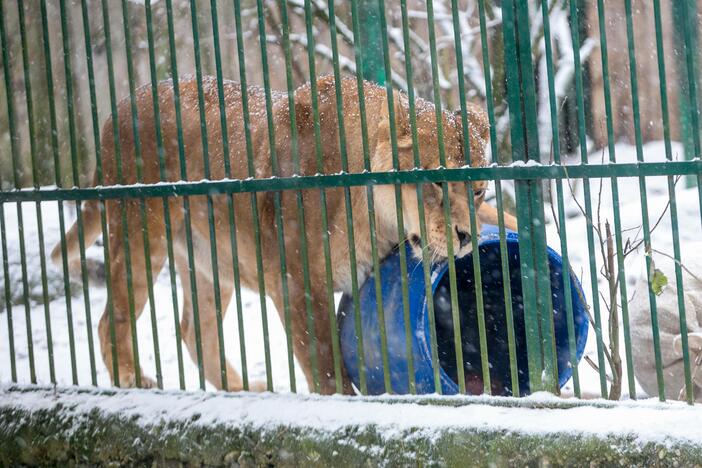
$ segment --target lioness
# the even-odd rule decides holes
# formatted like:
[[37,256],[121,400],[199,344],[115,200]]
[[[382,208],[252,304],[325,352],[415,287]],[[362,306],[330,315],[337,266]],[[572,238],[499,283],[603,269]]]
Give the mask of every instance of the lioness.
[[[146,199],[151,271],[146,271],[139,199],[125,200],[126,224],[122,219],[121,200],[106,201],[109,234],[110,270],[119,380],[120,386],[135,386],[136,374],[132,347],[125,256],[130,252],[134,312],[138,318],[148,298],[146,275],[158,276],[168,256],[162,198]],[[196,336],[193,319],[195,298],[200,321],[203,365],[206,379],[219,390],[222,385],[214,296],[208,200],[203,196],[194,196],[189,199],[197,297],[192,297],[183,200],[168,198],[176,268],[183,284],[182,335],[192,359],[197,362]],[[295,191],[281,192],[282,227],[276,224],[273,192],[257,192],[257,199],[266,294],[272,298],[282,319],[284,307],[277,231],[283,227],[294,352],[312,389],[312,374],[301,253],[301,237]],[[255,235],[250,193],[233,195],[238,256],[231,253],[228,195],[211,196],[222,312],[226,310],[234,292],[233,261],[238,261],[243,286],[258,290]],[[190,79],[179,81],[182,112],[182,132],[187,180],[196,181],[205,178],[204,161],[208,159],[212,180],[225,178],[224,153],[216,79],[207,77],[203,82],[208,148],[208,154],[203,154],[196,80]],[[310,279],[321,393],[334,393],[335,385],[322,232],[320,190],[303,191]],[[407,234],[416,255],[421,257],[416,186],[402,185],[404,232],[397,233],[394,186],[374,186],[377,249],[381,259]],[[118,105],[119,155],[116,151],[111,119],[103,127],[101,149],[104,185],[137,183],[137,160],[129,99]],[[387,171],[393,169],[386,90],[365,82],[364,93],[372,171]],[[326,189],[334,291],[351,291],[351,275],[343,188]],[[317,81],[324,174],[342,171],[334,80],[331,76]],[[150,85],[135,91],[144,183],[163,181],[160,175],[158,143]],[[223,83],[232,178],[248,178],[241,87],[236,82]],[[169,80],[158,86],[165,180],[182,181],[173,86]],[[248,93],[255,175],[260,179],[273,176],[264,90],[249,86]],[[296,89],[294,97],[301,175],[316,175],[315,133],[310,85]],[[364,167],[361,124],[356,80],[344,79],[341,84],[349,172],[362,172]],[[350,188],[359,285],[372,268],[367,195],[364,187]],[[427,184],[423,190],[430,256],[437,262],[446,258],[447,250],[442,190],[439,184]],[[272,119],[275,133],[275,150],[282,177],[294,174],[287,94],[274,94]],[[454,252],[461,257],[471,250],[467,183],[450,183],[449,188]],[[418,139],[422,168],[439,167],[439,147],[434,105],[417,100]],[[414,168],[407,97],[395,92],[395,109],[400,168]],[[447,166],[453,168],[465,165],[460,117],[445,111],[442,117]],[[472,166],[485,166],[484,150],[489,130],[485,113],[475,105],[468,106]],[[86,245],[92,244],[101,232],[99,202],[90,199],[82,207]],[[98,325],[103,360],[112,375],[112,353],[109,316],[107,307]],[[475,181],[472,185],[480,219],[495,223],[496,211],[483,203],[487,181]],[[67,234],[68,257],[74,264],[79,254],[77,225],[73,225]],[[226,363],[227,389],[242,390],[242,376]],[[343,392],[353,393],[348,376],[343,372]],[[140,373],[141,386],[154,386],[153,380]],[[52,260],[62,261],[59,244],[52,251]],[[253,390],[264,390],[262,383],[252,383]]]

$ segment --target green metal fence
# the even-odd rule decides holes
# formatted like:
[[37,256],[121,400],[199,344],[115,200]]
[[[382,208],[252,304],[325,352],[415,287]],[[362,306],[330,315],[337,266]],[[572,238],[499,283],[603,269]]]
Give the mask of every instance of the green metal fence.
[[[358,311],[360,282],[372,273],[378,287],[385,245],[379,246],[375,187],[392,186],[396,228],[404,244],[406,217],[417,215],[427,297],[431,297],[431,255],[425,209],[438,185],[443,210],[453,323],[459,323],[454,220],[449,194],[459,182],[468,205],[471,249],[478,252],[477,189],[482,181],[493,181],[501,238],[503,275],[508,275],[503,212],[513,210],[518,219],[530,389],[559,393],[546,246],[555,247],[586,286],[594,333],[591,340],[596,393],[605,398],[637,397],[635,360],[655,361],[657,397],[666,400],[666,388],[683,389],[682,398],[692,403],[699,394],[700,351],[687,341],[691,310],[685,271],[698,281],[702,273],[687,266],[697,253],[683,250],[700,231],[702,197],[695,4],[671,1],[686,21],[677,26],[661,20],[672,4],[653,0],[649,17],[632,12],[632,0],[623,0],[629,75],[626,83],[611,83],[605,1],[587,7],[599,28],[599,37],[582,38],[579,26],[585,13],[579,1],[357,1],[172,1],[117,2],[0,0],[3,91],[0,95],[2,175],[9,175],[0,192],[4,295],[1,382],[196,388],[251,389],[260,377],[268,390],[298,391],[301,361],[310,392],[352,392],[344,373],[337,328],[334,267],[342,261],[331,245],[340,234],[346,239],[343,258],[354,308]],[[668,376],[669,357],[661,345],[657,302],[665,276],[654,261],[672,256],[683,381]],[[627,261],[633,251],[645,265],[647,303],[653,342],[652,357],[635,354],[630,321],[634,268]],[[393,164],[379,171],[373,168],[376,146],[367,127],[378,116],[366,114],[368,88],[362,78],[383,82]],[[645,158],[638,82],[643,79],[659,83],[656,117],[662,122],[663,157]],[[611,87],[629,88],[635,137],[631,159],[619,160]],[[471,165],[471,100],[487,110],[491,165]],[[432,101],[440,167],[423,167],[418,111]],[[638,74],[637,20],[654,21],[656,77]],[[484,393],[492,392],[479,258],[473,260]],[[591,122],[584,97],[590,80],[581,61],[585,59],[603,82],[605,121]],[[447,163],[443,113],[456,108],[464,167]],[[395,111],[407,102],[413,167],[402,165]],[[572,394],[580,398],[586,365],[576,363],[570,284],[565,281],[573,373]],[[436,392],[441,393],[433,302],[428,303]],[[671,132],[671,112],[684,124],[685,157],[678,156]],[[409,320],[406,250],[399,248],[405,327]],[[608,147],[590,149],[587,130],[592,125],[606,126]],[[386,390],[390,390],[389,359],[382,307],[378,307]],[[635,198],[640,209],[635,226],[622,224],[621,202]],[[308,81],[311,115],[297,112],[296,91]],[[565,93],[574,94],[577,126],[563,124]],[[75,211],[78,262],[69,263],[70,240],[65,234]],[[664,207],[651,205],[650,183],[665,178]],[[271,296],[283,323],[283,335],[270,339]],[[60,269],[52,274],[46,238],[58,238]],[[673,75],[665,37],[674,28],[679,62]],[[567,155],[560,146],[565,132],[577,138],[579,155]],[[142,307],[148,312],[150,350],[140,345]],[[514,329],[508,331],[512,379],[517,379]],[[402,189],[409,183],[417,195],[417,213],[411,212]],[[312,142],[298,136],[299,118],[310,119]],[[333,98],[336,129],[327,125],[330,117],[320,96]],[[288,382],[274,378],[273,362],[283,359]],[[678,198],[696,196],[682,223]],[[671,106],[670,80],[681,87],[684,97]],[[329,172],[329,145],[338,151],[340,167]],[[462,362],[461,330],[453,328],[457,361]],[[236,111],[231,109],[232,82],[241,83]],[[88,237],[101,235],[99,253],[90,254]],[[355,95],[359,113],[349,117],[344,106]],[[358,245],[369,251],[370,264],[358,264]],[[197,368],[188,374],[182,339]],[[262,344],[262,360],[252,367],[252,348]],[[238,355],[239,379],[224,357]],[[621,192],[620,184],[634,179],[636,193]],[[94,264],[103,265],[104,285],[91,272]],[[462,365],[457,367],[460,392],[467,393]],[[88,235],[87,216],[98,220],[97,232]],[[247,329],[247,314],[257,314],[257,330]],[[223,319],[228,307],[236,319],[229,330]],[[673,251],[661,254],[655,239],[663,239]],[[684,175],[693,183],[686,191],[675,182]],[[182,324],[184,307],[192,309],[192,323]],[[106,338],[102,348],[94,342],[98,327]],[[612,207],[612,219],[601,217],[602,204]],[[360,313],[356,313],[358,344],[362,348]],[[368,392],[361,361],[360,393]],[[336,202],[343,212],[328,212],[329,198]],[[257,291],[258,300],[245,295],[244,284]],[[19,270],[13,269],[12,252],[20,254]],[[53,225],[42,224],[49,205]],[[594,48],[600,54],[599,64],[587,55]],[[169,306],[168,322],[156,318]],[[36,248],[38,263],[25,261]],[[507,300],[507,324],[514,318]],[[66,318],[56,325],[57,308]],[[369,228],[358,231],[361,217]],[[347,119],[361,123],[350,130]],[[195,77],[182,78],[183,68]]]

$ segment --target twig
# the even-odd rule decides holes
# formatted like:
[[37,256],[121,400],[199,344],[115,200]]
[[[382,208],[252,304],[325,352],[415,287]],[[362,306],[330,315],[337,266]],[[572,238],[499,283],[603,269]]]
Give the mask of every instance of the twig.
[[[560,181],[554,182],[553,184],[549,180],[548,187],[549,199],[549,203],[553,220],[559,237],[561,236],[561,231],[559,221],[557,217],[555,208],[553,200],[553,185],[556,183],[560,183]],[[551,141],[549,155],[549,162],[551,165],[554,161],[554,148],[553,141]]]
[[[584,356],[585,361],[599,374],[600,370],[596,363],[588,356]],[[612,382],[612,378],[605,372],[605,377],[607,381]]]
[[594,224],[592,218],[588,217],[585,210],[580,203],[577,198],[575,194],[572,186],[570,182],[570,178],[568,178],[567,170],[565,170],[565,166],[563,166],[566,173],[566,180],[570,191],[574,201],[582,214],[590,225],[597,233],[599,238],[603,238],[598,228]]
[[[612,358],[603,340],[599,340],[602,345],[602,350],[605,357],[609,364],[613,369],[613,363]],[[593,329],[596,329],[596,323],[590,311],[589,306],[586,306],[585,310],[588,317],[588,321]],[[580,300],[583,304],[587,304],[583,294],[580,290],[580,288],[575,288]],[[582,278],[580,279],[581,283],[582,283]]]
[[[636,241],[640,232],[640,228],[635,238],[636,243],[627,250],[624,251],[623,256],[625,257],[632,252],[637,250],[645,241],[645,239],[641,239]],[[660,223],[670,206],[670,200],[668,200],[664,209],[661,213],[658,219],[654,225],[649,231],[649,235],[653,233]]]
[[[276,13],[277,5],[276,8],[270,8],[269,13],[266,17],[266,21],[277,39],[274,43],[280,47],[281,51],[285,54],[285,45],[283,39],[283,32],[281,27],[281,23]],[[296,76],[298,82],[306,82],[306,75],[300,66],[300,60],[291,59],[291,66]],[[271,40],[266,42],[272,42]]]
[[[338,56],[341,69],[352,74],[356,74],[356,61],[340,54]],[[333,62],[333,53],[331,49],[325,45],[317,43],[315,46],[315,53],[330,62]],[[403,91],[407,91],[407,83],[399,74],[393,71],[392,76],[392,81],[395,86]],[[307,40],[306,36],[299,34],[290,34],[290,42],[295,43],[307,48]],[[274,41],[274,38],[268,38],[269,43],[270,42]]]
[[610,293],[609,318],[609,339],[610,353],[612,357],[611,367],[613,376],[613,380],[610,388],[609,399],[618,401],[621,396],[622,368],[619,345],[619,320],[617,306],[617,285],[614,279],[614,251],[613,238],[609,222],[605,219],[605,231],[607,235],[606,241],[607,249],[607,256],[605,260],[608,272],[608,281]]
[[[670,208],[670,198],[665,207],[661,213],[653,227],[649,231],[649,235],[652,234],[659,225],[668,209]],[[625,249],[623,256],[626,257],[630,253],[638,249],[645,240],[646,239],[640,239],[633,247],[629,247],[629,251]],[[637,234],[635,237],[635,243],[641,230],[642,226],[639,226]],[[676,186],[681,176],[677,176],[674,182],[674,186]]]
[[664,256],[672,260],[677,264],[684,270],[692,277],[696,280],[700,282],[702,282],[702,278],[696,275],[686,267],[683,263],[672,256],[666,253],[653,248],[651,248],[651,251]]
[[[696,381],[697,375],[700,369],[702,369],[702,353],[696,353],[695,364],[694,371],[693,369],[691,378],[693,385],[697,383]],[[684,383],[678,395],[678,400],[682,400],[685,398],[686,390],[686,386]]]

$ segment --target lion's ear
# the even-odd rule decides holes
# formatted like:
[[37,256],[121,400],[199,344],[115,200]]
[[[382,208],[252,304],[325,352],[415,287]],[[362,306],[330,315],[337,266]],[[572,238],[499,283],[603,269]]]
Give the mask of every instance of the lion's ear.
[[468,119],[471,136],[476,136],[480,138],[483,144],[487,143],[489,137],[490,125],[487,114],[482,107],[472,103],[468,103],[467,110]]
[[310,88],[306,86],[297,89],[294,93],[294,105],[296,121],[299,127],[311,127],[313,123],[313,118],[311,96]]
[[[479,138],[482,144],[487,143],[490,127],[487,115],[481,107],[472,103],[468,103],[466,110],[467,111],[468,125],[471,136]],[[460,121],[461,117],[461,110],[459,109],[454,111],[454,114]]]

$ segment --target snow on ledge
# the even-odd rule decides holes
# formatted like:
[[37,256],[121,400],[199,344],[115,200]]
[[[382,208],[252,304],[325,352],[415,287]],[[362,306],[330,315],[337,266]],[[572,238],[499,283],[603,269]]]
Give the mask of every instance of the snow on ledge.
[[[642,444],[651,442],[666,445],[682,442],[702,446],[702,432],[698,423],[702,418],[702,407],[677,402],[661,403],[651,400],[625,402],[613,404],[595,400],[595,406],[542,394],[520,399],[482,397],[439,397],[450,405],[427,404],[427,397],[402,397],[386,396],[373,399],[356,397],[279,394],[219,393],[105,389],[58,387],[0,386],[0,406],[30,411],[56,409],[60,404],[63,411],[73,414],[85,414],[96,410],[108,416],[113,415],[130,419],[145,427],[169,421],[188,420],[190,424],[203,425],[247,426],[264,430],[283,426],[333,432],[355,426],[372,425],[384,437],[389,439],[411,430],[433,435],[448,430],[502,431],[534,436],[567,435],[606,438],[610,436],[627,436]],[[566,401],[574,403],[571,407],[551,409],[542,406]]]

